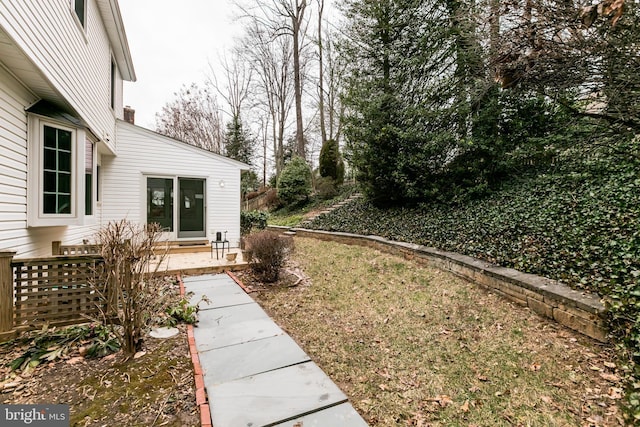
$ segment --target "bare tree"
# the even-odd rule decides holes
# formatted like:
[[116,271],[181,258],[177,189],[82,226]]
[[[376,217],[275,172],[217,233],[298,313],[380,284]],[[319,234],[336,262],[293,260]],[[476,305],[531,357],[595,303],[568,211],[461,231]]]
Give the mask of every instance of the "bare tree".
[[342,123],[344,115],[344,107],[340,100],[340,94],[343,89],[344,77],[346,74],[347,65],[345,59],[340,54],[336,48],[336,42],[337,37],[336,32],[326,31],[322,45],[324,66],[323,67],[323,80],[321,96],[324,101],[324,106],[325,138],[340,143],[342,128]]
[[302,89],[301,52],[302,40],[304,37],[304,26],[305,12],[307,5],[307,0],[278,0],[282,10],[291,21],[291,32],[293,43],[294,88],[295,97],[296,119],[296,131],[297,153],[300,157],[305,158],[305,144],[303,123],[302,110]]
[[324,65],[323,26],[323,17],[325,1],[323,0],[317,0],[318,4],[318,24],[317,33],[318,37],[317,41],[318,49],[318,60],[319,64],[318,71],[318,91],[319,99],[318,103],[319,111],[319,116],[322,144],[327,140],[324,99],[325,95],[324,82]]
[[175,95],[175,99],[164,106],[161,112],[156,114],[156,130],[160,133],[198,147],[217,153],[221,153],[223,146],[224,129],[219,106],[216,98],[209,87],[201,88],[194,83],[189,86],[183,86]]
[[245,19],[247,18],[268,34],[274,43],[278,38],[289,39],[290,43],[292,81],[294,96],[296,128],[295,134],[296,140],[296,153],[305,158],[305,147],[303,111],[304,73],[305,64],[304,53],[307,49],[306,36],[308,31],[309,23],[307,11],[311,0],[273,0],[267,1],[251,0],[252,5],[247,7],[237,3]]
[[640,128],[640,82],[637,71],[640,67],[640,60],[637,49],[640,37],[637,25],[640,9],[639,3],[620,0],[602,0],[582,7],[574,2],[527,0],[523,7],[519,2],[509,1],[501,4],[501,14],[505,23],[500,25],[502,43],[498,54],[493,59],[498,69],[498,80],[504,88],[517,88],[534,90],[559,102],[579,116],[595,118],[611,125],[616,132],[632,130],[637,133]]
[[291,82],[292,74],[292,44],[290,38],[276,37],[267,30],[259,18],[254,16],[247,16],[248,22],[245,35],[241,42],[241,49],[251,67],[256,77],[253,81],[254,107],[265,112],[269,119],[274,156],[276,173],[278,177],[284,166],[284,139],[290,113],[294,103],[294,99]]
[[224,73],[224,78],[223,87],[219,82],[211,64],[210,67],[211,73],[209,79],[210,84],[214,87],[230,108],[230,112],[233,119],[240,120],[243,110],[243,105],[250,93],[253,73],[254,70],[248,66],[241,53],[237,49],[232,52],[232,57],[230,61],[227,56],[223,56],[221,65]]

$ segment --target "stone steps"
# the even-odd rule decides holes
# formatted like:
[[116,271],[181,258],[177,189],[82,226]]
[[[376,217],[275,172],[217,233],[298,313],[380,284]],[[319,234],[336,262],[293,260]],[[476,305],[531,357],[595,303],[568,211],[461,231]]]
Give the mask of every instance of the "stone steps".
[[304,228],[305,226],[310,224],[316,219],[324,215],[330,214],[333,211],[344,206],[349,204],[354,201],[362,197],[362,193],[355,193],[348,198],[329,207],[323,210],[308,218],[301,222],[300,226]]

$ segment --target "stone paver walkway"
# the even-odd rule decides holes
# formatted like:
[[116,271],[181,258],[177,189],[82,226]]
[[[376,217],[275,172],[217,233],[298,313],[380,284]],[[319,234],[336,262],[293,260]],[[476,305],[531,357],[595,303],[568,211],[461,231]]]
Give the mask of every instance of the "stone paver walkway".
[[262,309],[232,278],[225,274],[183,277],[186,292],[192,293],[191,304],[197,304],[205,294],[212,304],[200,303],[199,322],[194,331],[195,342],[204,375],[204,381],[209,401],[213,427],[264,427],[268,426],[363,427],[368,425],[353,408],[346,396],[288,335],[277,326]]

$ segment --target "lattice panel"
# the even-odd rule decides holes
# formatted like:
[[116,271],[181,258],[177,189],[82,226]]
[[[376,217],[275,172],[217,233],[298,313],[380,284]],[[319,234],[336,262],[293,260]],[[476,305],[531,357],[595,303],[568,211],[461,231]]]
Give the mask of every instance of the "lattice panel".
[[15,273],[15,304],[14,315],[16,327],[47,323],[61,323],[77,321],[87,321],[91,318],[97,318],[103,308],[101,296],[96,288],[103,290],[103,286],[97,283],[98,270],[103,265],[100,257],[53,257],[30,260],[16,260],[12,263]]

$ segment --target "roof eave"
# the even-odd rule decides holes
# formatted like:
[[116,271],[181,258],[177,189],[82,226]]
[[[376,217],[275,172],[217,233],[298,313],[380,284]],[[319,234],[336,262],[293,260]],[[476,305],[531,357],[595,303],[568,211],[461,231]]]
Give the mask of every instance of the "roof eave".
[[123,79],[132,82],[136,82],[136,77],[131,54],[118,2],[118,0],[97,0],[97,1],[113,51],[115,59],[117,63]]

